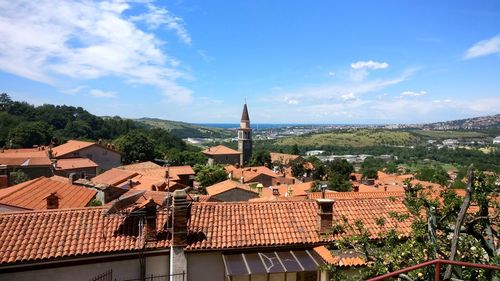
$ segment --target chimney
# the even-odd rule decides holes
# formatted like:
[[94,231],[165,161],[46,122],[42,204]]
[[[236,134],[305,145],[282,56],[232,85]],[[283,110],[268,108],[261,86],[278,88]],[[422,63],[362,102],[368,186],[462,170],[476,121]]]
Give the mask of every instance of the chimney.
[[272,191],[272,195],[274,196],[278,196],[280,195],[278,187],[274,186],[271,187]]
[[190,216],[190,205],[187,200],[187,194],[184,190],[180,189],[173,192],[173,217],[172,246],[187,246],[187,236],[188,232],[187,227],[188,220]]
[[73,185],[75,180],[77,180],[77,177],[76,173],[70,173],[68,177],[69,183],[71,185]]
[[152,198],[149,198],[149,201],[144,205],[145,213],[145,240],[148,241],[156,241],[157,239],[157,229],[156,225],[157,215],[157,205]]
[[129,179],[128,182],[128,188],[131,189],[132,189],[134,184],[132,179]]
[[331,231],[332,226],[333,216],[333,212],[334,200],[330,199],[325,199],[321,198],[323,199],[317,199],[318,207],[318,232],[321,234],[326,234]]
[[0,188],[4,188],[8,187],[8,175],[0,175]]
[[359,192],[359,185],[354,185],[352,186],[353,188],[354,193],[355,192]]
[[169,177],[169,169],[165,170],[165,179],[168,179]]
[[59,201],[60,197],[58,196],[56,192],[52,192],[46,197],[45,197],[47,205],[46,204],[47,209],[58,209],[59,207]]

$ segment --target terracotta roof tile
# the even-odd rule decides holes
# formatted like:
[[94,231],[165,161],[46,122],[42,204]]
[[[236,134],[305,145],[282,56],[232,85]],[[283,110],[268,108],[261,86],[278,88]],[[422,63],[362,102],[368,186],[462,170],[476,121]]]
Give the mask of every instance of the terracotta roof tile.
[[11,150],[4,150],[2,153],[0,150],[0,164],[10,166],[50,166],[52,163],[48,156],[47,151],[43,150],[37,150],[33,151],[30,149],[15,149]]
[[140,171],[138,170],[149,169],[160,168],[161,166],[150,161],[146,161],[146,162],[135,163],[121,166],[120,168],[125,170]]
[[[404,191],[397,191],[393,192],[326,192],[324,197],[328,199],[341,200],[345,200],[366,199],[376,199],[396,197],[400,197],[401,198],[405,196]],[[322,198],[322,192],[312,192],[307,195],[308,198],[313,199],[317,199]]]
[[241,152],[235,150],[222,145],[217,145],[219,146],[210,147],[204,150],[203,153],[207,155],[217,155],[236,154],[241,154]]
[[281,163],[284,165],[288,165],[290,161],[296,160],[297,159],[302,156],[289,154],[282,153],[278,153],[270,152],[271,162],[276,162],[276,161]]
[[258,192],[250,189],[248,185],[235,181],[229,179],[215,184],[206,188],[208,195],[213,196],[222,193],[226,192],[233,189],[238,189],[253,193],[258,194]]
[[[124,251],[139,250],[143,247],[143,242],[134,231],[134,225],[139,223],[137,217],[125,220],[120,216],[102,216],[103,208],[85,208],[81,209],[33,211],[0,214],[0,265],[24,262],[34,262],[44,260],[52,260],[57,258],[74,257],[95,254],[100,254]],[[156,242],[146,244],[146,248],[168,248],[170,241],[163,239]],[[157,225],[165,225],[166,214],[160,213],[157,220]]]
[[44,177],[42,177],[26,182],[7,188],[0,190],[0,204],[3,204],[31,210],[37,210],[46,209],[47,205],[45,197],[54,192],[60,197],[59,208],[72,208],[85,207],[93,199],[97,192],[83,187],[72,185],[48,178]]
[[56,170],[69,170],[73,169],[90,168],[94,168],[98,167],[98,164],[87,158],[68,158],[66,159],[58,159],[56,163]]
[[91,179],[91,181],[97,183],[113,185],[117,185],[124,182],[129,179],[134,177],[138,175],[138,173],[136,172],[125,170],[114,168],[111,169]]
[[69,141],[61,145],[52,148],[52,155],[55,157],[60,157],[80,150],[97,144],[93,142],[82,141],[74,140],[69,140]]

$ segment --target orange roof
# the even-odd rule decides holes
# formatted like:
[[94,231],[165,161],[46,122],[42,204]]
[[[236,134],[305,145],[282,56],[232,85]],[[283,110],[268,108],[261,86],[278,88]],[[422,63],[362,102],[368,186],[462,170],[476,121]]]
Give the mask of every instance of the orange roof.
[[302,156],[296,155],[281,153],[270,152],[271,162],[279,162],[285,165],[288,165],[290,161],[296,160],[298,158]]
[[239,182],[229,179],[215,184],[206,188],[208,195],[212,196],[226,192],[234,189],[238,189],[257,194],[259,193],[255,191],[250,189],[248,185],[243,184]]
[[241,152],[237,151],[222,145],[217,145],[219,146],[210,147],[204,150],[203,153],[207,155],[217,155],[236,154],[241,154]]
[[326,263],[334,265],[338,264],[339,260],[341,260],[337,257],[334,257],[331,253],[329,249],[328,249],[324,246],[318,246],[313,249]]
[[94,168],[98,167],[98,164],[87,158],[68,158],[66,159],[58,159],[56,163],[56,170],[69,170],[73,169],[90,168]]
[[130,171],[114,168],[111,169],[91,179],[91,181],[97,183],[113,185],[117,185],[124,182],[125,181],[138,175],[138,173],[136,172]]
[[[344,200],[367,199],[376,199],[387,198],[398,197],[402,198],[405,194],[404,191],[397,191],[393,192],[325,192],[325,199]],[[313,199],[317,199],[322,198],[322,192],[313,192],[308,194],[308,198]]]
[[[264,188],[262,190],[261,197],[265,198],[269,198],[274,197],[272,192],[273,188],[277,188],[279,192],[279,197],[301,196],[303,196],[307,195],[307,192],[311,187],[312,182],[307,182],[305,183],[301,183],[289,185],[283,185],[275,186]],[[289,191],[291,191],[291,195],[290,196]]]
[[[103,207],[91,208],[0,213],[0,265],[51,260],[59,258],[79,257],[123,251],[141,251],[144,241],[138,235],[137,228],[139,217],[132,216],[125,220],[123,216],[102,216]],[[315,246],[328,243],[343,235],[332,236],[317,234],[317,202],[310,200],[308,201],[274,202],[205,203],[197,202],[192,203],[189,223],[188,250],[214,250],[272,246],[278,247],[299,246]],[[402,212],[406,210],[401,200],[375,199],[369,200],[337,201],[334,207],[334,218],[346,217],[350,223],[359,218],[368,229],[379,229],[374,220],[382,216],[386,218],[385,228],[395,227],[404,234],[408,234],[410,227],[410,220],[397,223],[386,214],[390,211]],[[146,249],[165,249],[169,247],[168,235],[159,235],[159,241],[145,244]],[[167,232],[166,225],[167,215],[166,211],[159,211],[157,222],[160,231]],[[378,237],[376,232],[372,237]]]
[[136,171],[147,169],[149,169],[160,168],[161,166],[150,161],[146,161],[146,162],[135,163],[121,166],[118,168],[122,169]]
[[[0,261],[0,265],[24,262],[35,262],[60,258],[78,257],[99,254],[129,251],[138,251],[142,249],[144,241],[138,237],[133,226],[138,224],[139,217],[133,215],[129,220],[125,220],[120,216],[102,216],[103,207],[96,208],[87,208],[60,210],[28,211],[0,214]],[[168,248],[171,242],[165,238],[161,238],[156,242],[150,242],[146,244],[146,248]],[[156,225],[164,225],[167,217],[165,213],[160,213]]]
[[253,179],[260,175],[266,175],[270,177],[276,178],[281,176],[264,166],[247,167],[243,168],[238,168],[233,165],[226,165],[225,168],[228,173],[232,173],[232,178],[240,179],[242,177],[244,178],[244,182],[253,182]]
[[6,150],[0,151],[0,164],[10,166],[50,166],[52,163],[48,156],[47,151],[43,150],[21,149],[13,149],[11,150]]
[[94,142],[81,141],[77,140],[69,140],[69,141],[61,145],[52,148],[52,153],[53,157],[58,158],[56,157],[61,157],[70,153],[73,153],[85,148],[90,147],[95,145],[107,150],[118,153],[120,153],[115,150],[99,144]]
[[97,192],[83,187],[72,185],[48,178],[44,177],[42,177],[26,182],[7,188],[1,190],[0,197],[0,204],[8,205],[25,209],[34,210],[46,209],[47,204],[45,198],[50,194],[55,192],[60,197],[59,208],[72,208],[85,207],[93,199]]

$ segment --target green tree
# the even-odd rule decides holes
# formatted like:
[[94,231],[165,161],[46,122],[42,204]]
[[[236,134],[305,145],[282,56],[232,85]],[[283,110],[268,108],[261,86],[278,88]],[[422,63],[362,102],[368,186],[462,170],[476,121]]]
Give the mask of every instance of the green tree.
[[18,184],[29,180],[29,177],[21,170],[15,170],[9,173],[9,186],[16,185]]
[[127,164],[132,163],[138,161],[149,161],[154,160],[155,156],[155,148],[152,140],[142,133],[138,132],[131,132],[127,134],[118,138],[114,142],[118,150],[118,151],[122,152],[122,159],[123,163]]
[[350,182],[345,178],[345,175],[343,175],[337,172],[331,172],[328,177],[328,181],[327,186],[328,189],[341,192],[350,191],[352,190],[352,186]]
[[260,150],[253,153],[249,163],[250,166],[266,166],[270,167],[271,163],[271,159],[269,151]]
[[10,131],[8,137],[8,144],[13,146],[17,148],[22,147],[31,147],[35,145],[45,145],[50,142],[52,129],[46,122],[40,121],[35,122],[25,122],[21,123]]
[[218,165],[196,165],[195,168],[196,176],[196,180],[200,185],[200,193],[205,194],[206,192],[205,188],[214,184],[228,179],[228,174],[222,166]]
[[415,179],[416,178],[420,180],[427,181],[439,184],[444,186],[448,184],[449,176],[445,169],[440,166],[436,165],[432,166],[424,166],[419,169],[415,175]]
[[290,168],[291,166],[292,175],[300,179],[303,177],[306,172],[306,168],[305,170],[304,165],[305,161],[301,158],[299,158],[289,162]]
[[182,151],[176,148],[171,148],[173,149],[169,149],[165,155],[165,160],[168,160],[170,165],[174,166],[178,166],[185,165],[194,166],[197,164],[206,164],[207,160],[206,156],[200,151]]

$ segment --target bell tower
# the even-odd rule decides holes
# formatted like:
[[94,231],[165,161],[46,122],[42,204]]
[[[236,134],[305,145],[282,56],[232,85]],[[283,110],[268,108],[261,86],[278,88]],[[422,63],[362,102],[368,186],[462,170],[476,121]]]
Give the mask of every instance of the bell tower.
[[249,163],[252,153],[252,130],[250,127],[250,121],[246,101],[243,108],[243,110],[240,124],[240,128],[238,130],[238,151],[241,152],[240,159],[240,165],[243,166]]

